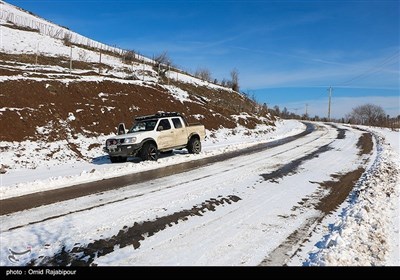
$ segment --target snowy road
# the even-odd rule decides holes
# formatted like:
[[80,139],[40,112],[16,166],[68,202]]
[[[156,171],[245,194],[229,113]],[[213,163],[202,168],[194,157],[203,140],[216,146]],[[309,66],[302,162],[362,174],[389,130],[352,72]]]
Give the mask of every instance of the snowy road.
[[336,127],[332,125],[318,124],[315,131],[291,142],[255,153],[209,164],[186,172],[103,192],[1,216],[1,265],[10,265],[10,249],[23,251],[29,247],[29,254],[20,256],[17,265],[65,265],[69,264],[102,265],[284,265],[298,251],[306,237],[325,216],[339,207],[346,198],[354,185],[376,156],[373,146],[374,140],[369,133],[347,127]]
[[288,143],[313,132],[316,127],[310,123],[305,123],[306,129],[297,134],[269,142],[251,146],[245,149],[236,150],[199,159],[176,164],[172,164],[167,166],[145,171],[132,173],[125,175],[107,179],[98,180],[94,180],[90,182],[42,192],[37,192],[25,195],[3,199],[0,211],[0,215],[3,215],[36,207],[75,198],[110,190],[117,189],[123,187],[153,180],[160,178],[185,172],[210,164],[223,161],[237,157],[248,155]]

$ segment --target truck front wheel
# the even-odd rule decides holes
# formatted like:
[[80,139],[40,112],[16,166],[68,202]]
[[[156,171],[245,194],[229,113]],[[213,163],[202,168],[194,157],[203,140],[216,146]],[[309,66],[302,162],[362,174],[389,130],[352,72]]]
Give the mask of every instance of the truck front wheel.
[[153,143],[148,142],[144,144],[140,151],[140,158],[145,161],[147,160],[156,161],[158,160],[158,156],[159,154],[157,148]]
[[190,139],[187,146],[188,152],[193,154],[197,154],[201,152],[201,143],[199,139],[194,137]]

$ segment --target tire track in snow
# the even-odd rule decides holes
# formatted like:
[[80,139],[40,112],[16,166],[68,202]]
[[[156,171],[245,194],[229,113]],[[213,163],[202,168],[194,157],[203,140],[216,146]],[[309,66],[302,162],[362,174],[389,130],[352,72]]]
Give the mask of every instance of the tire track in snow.
[[60,266],[65,266],[69,265],[76,266],[88,266],[97,258],[113,252],[115,248],[123,248],[127,246],[132,246],[137,250],[140,246],[140,242],[156,234],[156,233],[181,222],[185,221],[194,216],[202,216],[205,211],[215,211],[217,206],[224,206],[225,203],[229,204],[240,201],[242,199],[235,195],[228,195],[227,197],[211,198],[200,204],[194,206],[190,209],[182,210],[166,216],[160,217],[154,220],[146,221],[139,223],[135,222],[133,226],[129,227],[125,226],[115,235],[109,238],[96,240],[84,246],[77,246],[67,251],[64,246],[60,252],[53,256],[35,259],[31,260],[29,265]]
[[291,174],[296,173],[296,172],[302,163],[303,164],[305,161],[310,160],[314,158],[319,156],[319,154],[326,152],[333,149],[329,145],[331,144],[327,144],[319,148],[313,152],[307,155],[297,159],[272,172],[267,174],[261,174],[265,181],[271,181],[277,183],[279,182],[276,179],[282,178]]
[[[319,182],[312,182],[315,183],[320,184],[321,187],[329,189],[329,193],[321,198],[316,202],[312,202],[306,207],[311,207],[320,211],[320,215],[312,217],[306,220],[305,223],[294,231],[258,265],[263,266],[280,266],[284,265],[301,250],[302,244],[307,241],[307,238],[311,236],[312,232],[322,221],[326,216],[335,210],[347,199],[359,180],[361,180],[366,171],[362,166],[345,174],[335,174],[331,176],[338,180],[318,183]],[[358,157],[362,157],[360,156],[371,154],[374,146],[371,133],[364,133],[359,139],[356,145],[359,149]],[[338,130],[338,135],[337,139],[344,139],[345,129],[340,129],[333,125],[330,125]],[[364,163],[368,162],[364,159]]]
[[339,126],[332,124],[328,124],[332,127],[336,129],[337,129],[338,133],[336,140],[337,139],[345,139],[346,134],[345,136],[346,131],[348,131],[348,129],[342,128],[337,127]]

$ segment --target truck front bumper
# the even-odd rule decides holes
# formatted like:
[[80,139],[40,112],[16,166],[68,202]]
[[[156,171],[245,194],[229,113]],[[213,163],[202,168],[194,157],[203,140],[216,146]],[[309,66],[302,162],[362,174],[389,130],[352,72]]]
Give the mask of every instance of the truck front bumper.
[[130,144],[128,145],[112,145],[107,147],[103,147],[103,151],[107,153],[111,156],[115,157],[119,156],[120,157],[137,156],[136,155],[141,148],[141,145],[139,144]]

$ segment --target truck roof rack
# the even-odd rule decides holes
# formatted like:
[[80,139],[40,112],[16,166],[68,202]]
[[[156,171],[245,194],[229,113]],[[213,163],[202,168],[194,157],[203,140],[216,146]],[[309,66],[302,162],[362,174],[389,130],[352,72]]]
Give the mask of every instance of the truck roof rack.
[[160,111],[156,113],[157,114],[142,116],[137,117],[134,119],[140,121],[138,120],[155,119],[165,117],[172,117],[177,116],[181,116],[183,115],[177,112],[164,112]]

